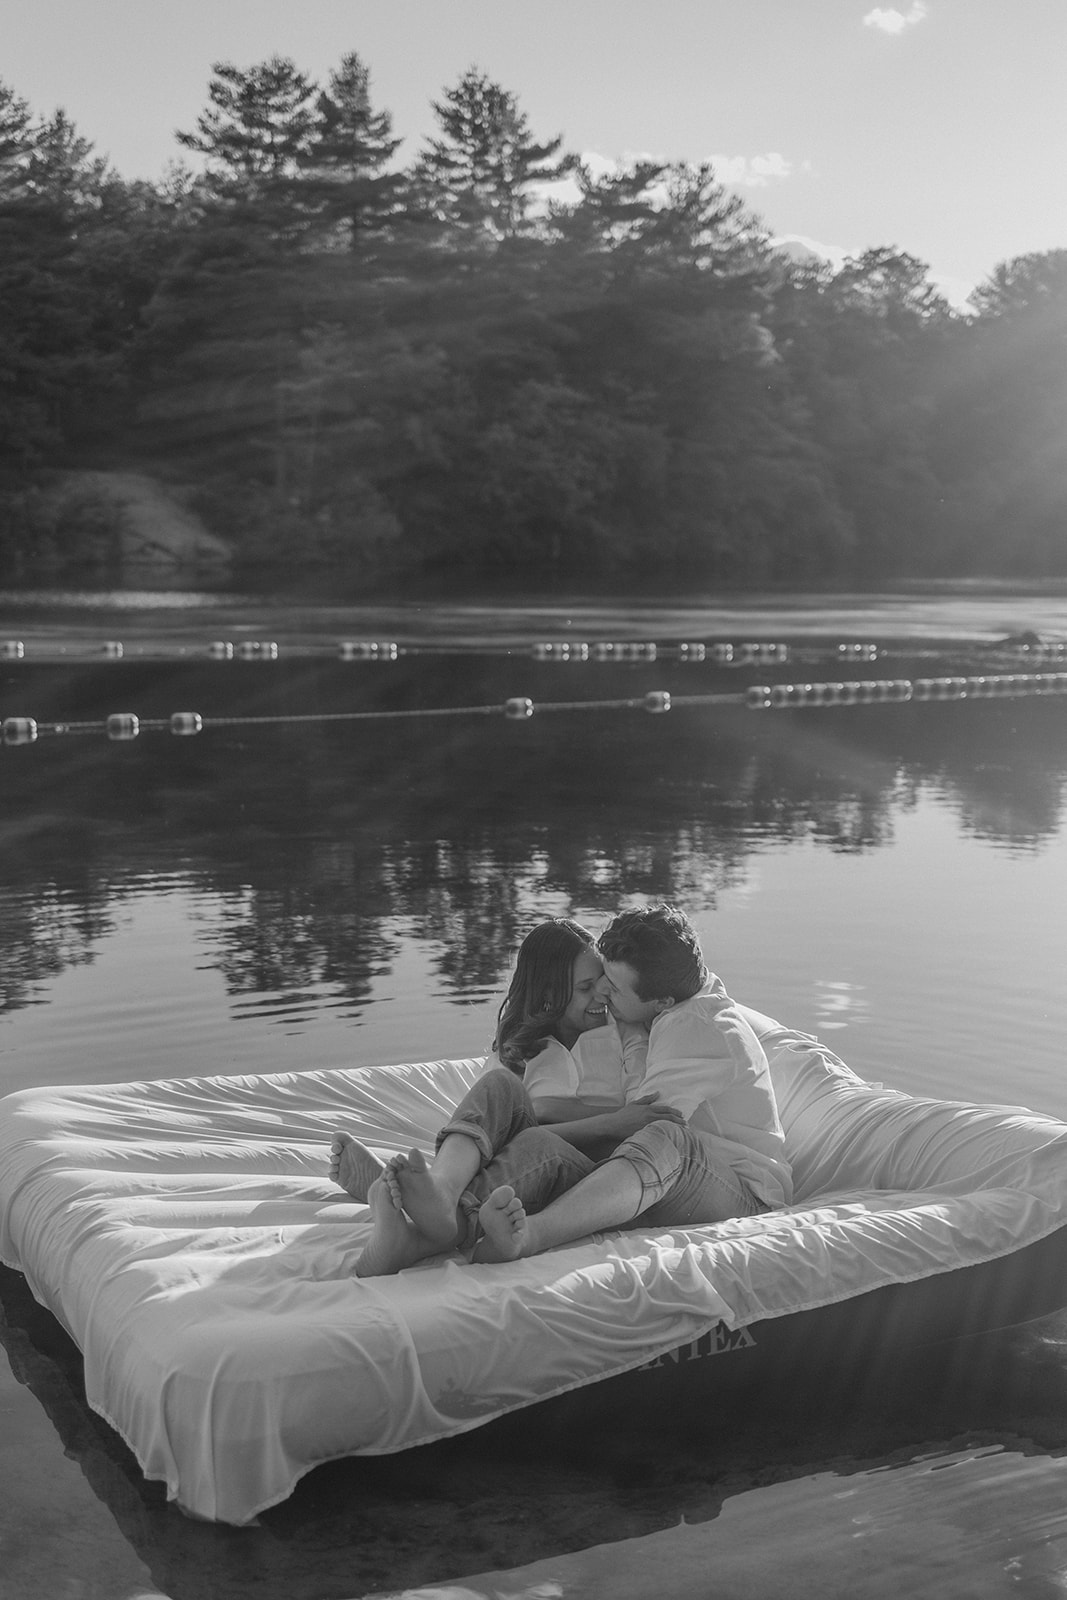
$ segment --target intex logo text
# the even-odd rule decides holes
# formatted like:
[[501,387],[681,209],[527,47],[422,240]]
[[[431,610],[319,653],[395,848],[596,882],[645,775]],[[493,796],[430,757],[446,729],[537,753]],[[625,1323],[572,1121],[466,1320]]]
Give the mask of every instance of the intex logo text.
[[638,1371],[648,1371],[705,1357],[756,1346],[756,1341],[747,1327],[730,1329],[721,1319],[717,1325],[694,1341],[666,1352],[639,1367]]

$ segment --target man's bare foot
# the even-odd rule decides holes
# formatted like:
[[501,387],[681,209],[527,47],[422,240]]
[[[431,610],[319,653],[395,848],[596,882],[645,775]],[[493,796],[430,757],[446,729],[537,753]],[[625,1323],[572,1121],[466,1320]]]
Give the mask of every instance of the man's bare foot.
[[435,1241],[438,1249],[444,1250],[453,1246],[461,1235],[457,1214],[457,1199],[435,1179],[432,1169],[420,1149],[411,1149],[407,1156],[396,1156],[389,1161],[386,1176],[391,1190],[394,1184],[404,1210],[416,1228],[426,1239]]
[[371,1185],[383,1174],[383,1164],[369,1150],[347,1133],[338,1130],[334,1135],[331,1145],[329,1176],[355,1200],[366,1203]]
[[362,1278],[381,1275],[392,1275],[428,1256],[439,1253],[439,1247],[434,1241],[424,1238],[395,1205],[385,1182],[379,1178],[371,1184],[367,1199],[372,1215],[373,1229],[371,1238],[355,1265],[355,1275]]
[[476,1247],[472,1259],[477,1262],[503,1262],[517,1259],[531,1252],[527,1213],[511,1185],[503,1185],[493,1190],[479,1210],[479,1221],[485,1234]]

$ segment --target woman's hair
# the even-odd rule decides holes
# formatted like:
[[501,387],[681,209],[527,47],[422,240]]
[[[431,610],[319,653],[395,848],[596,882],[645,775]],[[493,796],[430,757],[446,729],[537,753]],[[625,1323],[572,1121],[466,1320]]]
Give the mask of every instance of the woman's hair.
[[498,1015],[493,1047],[503,1064],[521,1077],[527,1062],[537,1051],[540,1041],[555,1033],[556,1024],[569,1005],[573,991],[573,967],[578,955],[595,944],[594,935],[579,923],[569,918],[554,918],[537,925],[523,941],[517,953],[515,971]]

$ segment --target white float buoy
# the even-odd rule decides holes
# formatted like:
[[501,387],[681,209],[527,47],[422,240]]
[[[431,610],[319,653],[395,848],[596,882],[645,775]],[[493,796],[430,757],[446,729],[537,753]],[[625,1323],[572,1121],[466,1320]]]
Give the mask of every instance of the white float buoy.
[[400,652],[396,642],[364,641],[342,641],[338,647],[339,656],[345,660],[395,660]]

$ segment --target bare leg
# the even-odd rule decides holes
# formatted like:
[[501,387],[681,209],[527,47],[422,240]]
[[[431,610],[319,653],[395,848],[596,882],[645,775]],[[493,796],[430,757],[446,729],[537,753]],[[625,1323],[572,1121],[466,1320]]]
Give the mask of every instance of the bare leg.
[[413,1149],[407,1155],[394,1157],[388,1164],[386,1181],[414,1225],[425,1238],[435,1240],[440,1251],[451,1247],[460,1236],[463,1219],[457,1215],[458,1200],[482,1166],[481,1153],[475,1141],[461,1134],[449,1134],[442,1143],[432,1163],[427,1162],[421,1151]]
[[360,1278],[395,1274],[425,1257],[439,1253],[440,1247],[420,1233],[394,1204],[387,1185],[383,1179],[372,1182],[368,1196],[374,1230],[370,1240],[356,1263],[355,1274]]
[[364,1146],[347,1133],[339,1130],[334,1135],[331,1145],[329,1176],[354,1199],[366,1203],[371,1184],[384,1173],[383,1163]]
[[527,1215],[509,1185],[496,1189],[479,1210],[479,1219],[485,1235],[475,1253],[475,1260],[487,1262],[518,1259],[582,1237],[600,1229],[624,1226],[640,1213],[643,1197],[642,1183],[631,1162],[621,1159],[607,1161],[535,1215]]

